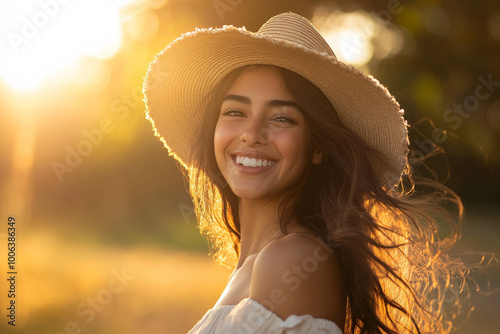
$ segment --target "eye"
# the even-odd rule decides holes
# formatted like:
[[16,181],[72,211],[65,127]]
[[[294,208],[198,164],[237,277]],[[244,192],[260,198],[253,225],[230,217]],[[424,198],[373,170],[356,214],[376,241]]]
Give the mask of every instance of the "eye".
[[221,116],[238,117],[244,117],[245,115],[241,110],[235,109],[228,109],[221,112]]
[[295,125],[298,124],[296,120],[290,116],[281,114],[276,116],[271,120],[277,122],[287,124],[291,124]]

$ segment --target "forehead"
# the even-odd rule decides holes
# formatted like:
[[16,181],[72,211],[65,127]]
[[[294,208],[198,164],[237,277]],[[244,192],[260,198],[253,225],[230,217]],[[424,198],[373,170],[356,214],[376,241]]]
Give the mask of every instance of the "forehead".
[[227,94],[236,94],[248,96],[252,98],[273,99],[279,98],[281,99],[294,100],[291,94],[287,91],[282,77],[278,70],[269,66],[256,66],[248,69],[239,75],[229,90]]

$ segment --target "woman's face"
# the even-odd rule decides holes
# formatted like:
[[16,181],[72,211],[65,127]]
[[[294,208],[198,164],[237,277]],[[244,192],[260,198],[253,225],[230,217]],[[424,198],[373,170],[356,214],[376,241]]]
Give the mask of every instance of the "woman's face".
[[219,168],[232,190],[238,197],[246,199],[274,199],[284,194],[303,177],[308,166],[312,163],[321,163],[321,153],[312,148],[308,127],[304,117],[293,97],[285,90],[283,81],[277,70],[269,67],[256,67],[243,72],[228,91],[222,103],[214,137],[215,156]]

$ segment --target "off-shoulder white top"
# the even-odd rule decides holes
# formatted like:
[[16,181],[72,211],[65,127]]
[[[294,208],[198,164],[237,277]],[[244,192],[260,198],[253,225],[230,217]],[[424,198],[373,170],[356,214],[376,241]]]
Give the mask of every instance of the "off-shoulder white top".
[[255,300],[250,298],[246,298],[236,305],[223,305],[210,309],[202,318],[187,334],[237,334],[241,333],[250,334],[301,334],[312,333],[333,334],[342,334],[342,330],[333,322],[329,320],[320,318],[315,318],[310,315],[290,315],[284,320]]

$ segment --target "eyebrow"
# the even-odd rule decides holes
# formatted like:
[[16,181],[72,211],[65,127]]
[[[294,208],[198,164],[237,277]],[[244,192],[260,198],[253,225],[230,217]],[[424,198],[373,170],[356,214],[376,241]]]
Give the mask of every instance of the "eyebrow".
[[[303,110],[296,102],[287,100],[271,100],[267,102],[267,106],[272,107],[277,107],[288,106],[293,107],[297,109],[302,112],[303,112]],[[224,99],[223,102],[226,101],[230,100],[238,102],[249,105],[251,105],[251,99],[247,97],[239,95],[232,94],[228,94]]]

